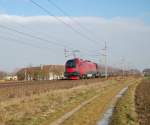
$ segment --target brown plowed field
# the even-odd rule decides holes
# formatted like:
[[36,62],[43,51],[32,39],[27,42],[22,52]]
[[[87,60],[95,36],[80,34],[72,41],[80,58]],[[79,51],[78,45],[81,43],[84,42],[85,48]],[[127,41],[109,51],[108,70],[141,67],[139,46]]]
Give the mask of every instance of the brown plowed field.
[[98,82],[99,81],[104,81],[104,79],[97,78],[97,79],[80,80],[74,80],[76,81],[68,80],[63,80],[47,81],[36,81],[20,82],[15,82],[1,83],[0,86],[0,101],[4,101],[13,98],[18,98],[26,96],[34,95],[35,94],[39,94],[50,91],[50,90],[65,89],[71,88],[80,85],[86,85]]
[[136,90],[135,96],[136,96],[135,100],[136,104],[136,111],[138,115],[138,121],[140,125],[150,125],[150,78],[149,80],[147,79],[148,80],[144,80],[140,83],[142,84],[139,84]]

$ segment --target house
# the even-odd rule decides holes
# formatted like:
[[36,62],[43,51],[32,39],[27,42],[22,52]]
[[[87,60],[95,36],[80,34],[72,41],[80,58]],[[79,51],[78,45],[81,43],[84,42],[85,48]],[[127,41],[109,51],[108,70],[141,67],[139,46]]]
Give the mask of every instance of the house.
[[143,71],[143,75],[146,76],[150,76],[150,69],[146,68],[148,69],[144,69]]
[[40,65],[42,66],[34,67],[28,67],[20,69],[17,73],[18,79],[21,80],[51,80],[58,79],[62,79],[64,75],[64,66],[62,65]]
[[18,76],[16,75],[7,75],[9,76],[5,76],[4,79],[4,80],[9,81],[17,81],[18,80]]

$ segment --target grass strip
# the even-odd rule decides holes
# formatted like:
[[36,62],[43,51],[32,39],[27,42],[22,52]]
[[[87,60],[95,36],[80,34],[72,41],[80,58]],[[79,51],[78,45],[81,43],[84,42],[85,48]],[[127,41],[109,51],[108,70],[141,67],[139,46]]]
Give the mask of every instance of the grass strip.
[[72,115],[73,116],[69,118],[61,125],[95,125],[106,109],[113,98],[126,84],[122,83],[121,84],[117,82],[118,83],[113,85],[113,86],[105,88],[104,92],[97,98],[91,102],[89,103],[80,110]]
[[137,116],[135,110],[135,91],[136,87],[139,83],[140,80],[136,80],[132,85],[130,85],[128,89],[125,93],[118,101],[114,109],[114,111],[109,125],[138,125],[137,120]]

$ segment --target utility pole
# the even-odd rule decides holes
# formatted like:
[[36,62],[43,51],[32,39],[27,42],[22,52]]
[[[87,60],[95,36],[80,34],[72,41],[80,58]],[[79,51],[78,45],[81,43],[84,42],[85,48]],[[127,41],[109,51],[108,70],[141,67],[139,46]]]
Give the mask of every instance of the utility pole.
[[24,71],[24,79],[26,82],[27,73],[26,68]]
[[76,58],[76,55],[74,51],[72,51],[73,58]]
[[122,74],[123,79],[125,75],[125,59],[123,58],[122,57],[121,62]]
[[74,50],[70,51],[65,48],[64,50],[65,60],[68,59],[66,58],[70,56],[71,53],[71,57],[72,55],[74,59],[75,58],[77,57],[76,54],[77,53],[81,52],[78,50]]
[[24,73],[25,77],[24,79],[26,82],[27,78],[27,69],[25,67],[25,72]]
[[42,63],[41,65],[40,63],[40,80],[44,80],[43,67]]
[[107,80],[108,74],[107,61],[107,45],[105,40],[105,45],[104,49],[102,49],[104,53],[101,55],[104,57],[105,69],[105,77]]
[[67,56],[67,52],[68,52],[66,48],[64,50],[65,60],[66,62]]
[[73,50],[72,53],[74,58],[78,57],[76,56],[76,52],[77,53],[81,52],[78,50]]

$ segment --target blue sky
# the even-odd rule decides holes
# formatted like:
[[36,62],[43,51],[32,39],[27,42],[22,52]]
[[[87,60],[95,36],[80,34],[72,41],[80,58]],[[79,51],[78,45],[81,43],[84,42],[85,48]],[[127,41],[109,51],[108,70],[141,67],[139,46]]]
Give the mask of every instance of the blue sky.
[[[119,16],[122,17],[138,17],[136,18],[142,17],[146,19],[144,20],[149,20],[150,14],[150,0],[52,0],[63,9],[68,12],[69,10],[69,14],[72,16],[98,16],[108,18]],[[28,1],[30,0],[0,0],[0,10],[8,14],[19,15],[31,16],[36,15],[45,15],[45,13],[41,10],[33,5],[33,4]],[[46,1],[48,0],[34,0],[44,6],[50,10],[56,15],[58,16],[62,15],[58,12],[56,8],[51,5],[51,4]]]
[[[126,62],[132,64],[137,67],[141,69],[148,67],[150,67],[150,55],[144,53],[150,53],[150,48],[149,50],[150,42],[150,0],[52,0],[60,7],[76,20],[84,26],[89,30],[93,32],[92,34],[82,29],[74,23],[74,21],[68,19],[67,20],[65,16],[46,0],[33,0],[35,1],[49,10],[56,16],[62,16],[62,20],[67,23],[71,24],[74,28],[80,31],[84,34],[93,39],[99,41],[99,46],[92,43],[75,33],[52,17],[46,16],[47,14],[27,0],[0,0],[0,25],[10,26],[17,30],[21,31],[45,38],[49,40],[54,40],[61,44],[69,44],[83,51],[88,51],[88,49],[95,53],[100,53],[100,51],[104,46],[104,41],[108,41],[109,51],[109,64],[114,65],[120,65],[120,58],[125,58]],[[59,47],[52,45],[48,45],[42,41],[40,41],[9,31],[5,29],[0,28],[0,44],[1,42],[0,51],[0,70],[14,71],[12,69],[28,66],[26,65],[32,64],[36,66],[42,64],[64,64],[65,61],[64,56],[64,49],[60,49]],[[43,46],[43,49],[37,49],[30,46],[25,46],[18,43],[14,43],[17,41],[2,39],[2,37],[10,37],[13,39],[19,39],[20,42],[27,42],[30,44],[34,44],[39,46]],[[92,57],[92,58],[87,55],[82,55],[85,59],[89,59],[98,62],[100,57]],[[45,51],[45,47],[50,46],[52,49]],[[54,52],[58,57],[54,56]]]

